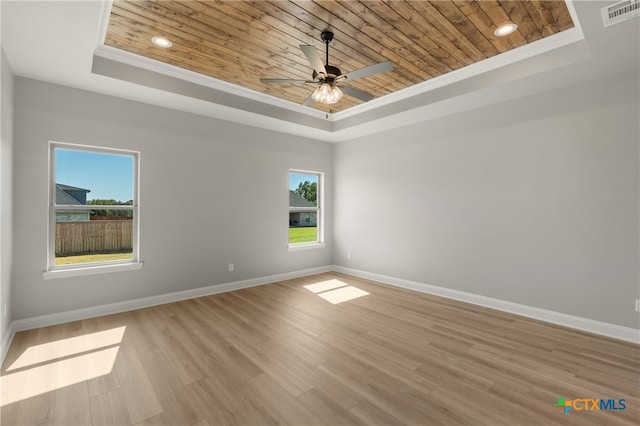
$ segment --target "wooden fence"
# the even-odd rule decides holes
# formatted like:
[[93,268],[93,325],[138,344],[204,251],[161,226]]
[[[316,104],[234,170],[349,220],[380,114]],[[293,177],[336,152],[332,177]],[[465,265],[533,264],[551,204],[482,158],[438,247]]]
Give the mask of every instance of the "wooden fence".
[[129,220],[117,220],[113,221],[105,220],[100,220],[96,221],[66,222],[56,222],[56,231],[55,252],[56,256],[77,255],[95,253],[107,253],[130,252],[133,246],[133,221]]

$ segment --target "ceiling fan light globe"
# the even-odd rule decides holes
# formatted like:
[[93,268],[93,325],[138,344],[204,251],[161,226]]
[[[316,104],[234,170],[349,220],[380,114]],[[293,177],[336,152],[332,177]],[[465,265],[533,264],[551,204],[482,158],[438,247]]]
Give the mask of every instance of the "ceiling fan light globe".
[[342,98],[343,94],[341,90],[338,87],[332,86],[328,83],[322,83],[314,92],[312,95],[312,98],[315,102],[327,104],[335,104]]
[[341,90],[337,87],[333,86],[330,90],[330,95],[329,99],[327,103],[332,104],[336,103],[342,98],[343,94]]
[[331,92],[331,86],[327,83],[322,83],[314,92],[312,95],[313,101],[321,103],[328,103],[327,101],[332,97]]

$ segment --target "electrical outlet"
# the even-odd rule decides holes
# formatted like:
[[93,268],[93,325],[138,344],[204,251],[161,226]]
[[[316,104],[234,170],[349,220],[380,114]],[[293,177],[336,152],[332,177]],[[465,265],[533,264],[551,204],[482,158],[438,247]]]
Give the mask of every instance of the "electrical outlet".
[[347,252],[347,260],[350,260],[351,258],[351,253],[349,252]]
[[640,299],[636,299],[635,304],[635,310],[636,312],[640,312]]
[[233,272],[234,270],[234,264],[232,263],[231,262],[228,266],[229,272]]
[[5,318],[6,318],[7,314],[7,304],[5,303],[3,304],[2,317]]

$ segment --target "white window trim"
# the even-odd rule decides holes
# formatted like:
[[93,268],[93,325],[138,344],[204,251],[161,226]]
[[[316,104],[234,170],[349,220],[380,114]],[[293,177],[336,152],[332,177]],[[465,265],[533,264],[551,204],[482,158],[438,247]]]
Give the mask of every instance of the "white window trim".
[[313,208],[292,208],[288,206],[288,212],[297,211],[308,211],[317,213],[317,232],[318,240],[314,242],[288,243],[288,252],[322,248],[326,247],[324,236],[324,172],[296,169],[289,169],[287,176],[287,188],[289,183],[290,173],[294,173],[314,175],[318,176],[317,191],[317,202],[318,206]]
[[81,266],[63,269],[55,269],[43,272],[43,276],[46,280],[81,276],[94,275],[108,273],[143,269],[143,262],[139,261],[129,261],[126,263],[106,263],[84,264]]
[[289,244],[288,247],[288,251],[290,252],[308,250],[320,248],[323,248],[327,245],[323,242],[312,242],[310,243],[297,243]]
[[[135,151],[49,141],[49,196],[48,215],[47,268],[43,273],[44,279],[50,279],[71,277],[141,269],[143,265],[139,256],[140,249],[139,240],[139,165],[140,153]],[[89,263],[55,266],[55,243],[56,211],[62,208],[66,210],[86,210],[87,206],[67,205],[56,205],[56,187],[55,152],[56,148],[97,153],[132,156],[134,160],[133,171],[133,205],[119,206],[93,206],[108,208],[112,210],[133,210],[133,250],[131,259],[118,261]]]

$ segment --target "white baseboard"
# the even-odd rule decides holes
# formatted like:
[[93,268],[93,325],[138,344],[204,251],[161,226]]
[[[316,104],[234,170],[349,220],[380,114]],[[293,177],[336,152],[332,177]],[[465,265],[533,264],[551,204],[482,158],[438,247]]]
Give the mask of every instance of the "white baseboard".
[[457,300],[535,319],[638,344],[640,343],[640,330],[542,309],[474,294],[358,270],[336,265],[325,266],[216,285],[103,305],[12,321],[0,343],[0,365],[4,360],[16,332],[128,311],[184,300],[226,292],[317,274],[334,271],[398,287]]
[[333,271],[342,273],[394,286],[465,302],[519,315],[563,326],[609,337],[634,343],[640,344],[640,330],[552,311],[470,293],[421,283],[403,279],[372,273],[340,266],[334,265]]
[[9,325],[5,333],[2,337],[2,341],[0,343],[0,367],[2,364],[6,356],[11,343],[15,334],[14,325],[12,321]]
[[245,280],[187,290],[108,304],[23,319],[13,321],[11,325],[14,333],[17,332],[80,320],[118,313],[184,300],[221,293],[302,277],[332,271],[332,266],[319,267]]

